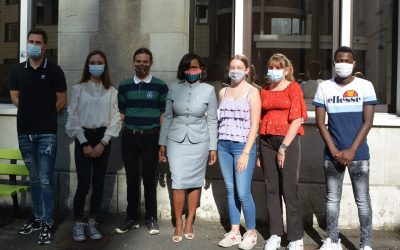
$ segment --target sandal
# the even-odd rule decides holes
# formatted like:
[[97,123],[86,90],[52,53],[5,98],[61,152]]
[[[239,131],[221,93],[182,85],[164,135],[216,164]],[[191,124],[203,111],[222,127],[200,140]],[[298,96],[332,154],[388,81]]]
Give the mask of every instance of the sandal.
[[186,231],[185,233],[186,225],[184,230],[185,234],[184,232],[184,237],[188,240],[193,240],[195,237],[193,224],[192,226],[192,232],[190,233],[186,233]]
[[172,238],[172,241],[176,243],[177,243],[181,242],[183,237],[181,236],[183,235],[176,235],[175,237],[175,234]]
[[196,237],[195,236],[194,232],[190,233],[184,233],[184,237],[188,240],[192,240]]
[[192,225],[192,228],[193,232],[191,233],[184,233],[184,237],[188,240],[193,240],[195,237],[194,231],[194,227]]
[[[180,235],[173,235],[172,240],[173,242],[177,243],[181,242],[183,237],[182,234]],[[175,229],[177,228],[174,228],[174,232],[175,234]]]

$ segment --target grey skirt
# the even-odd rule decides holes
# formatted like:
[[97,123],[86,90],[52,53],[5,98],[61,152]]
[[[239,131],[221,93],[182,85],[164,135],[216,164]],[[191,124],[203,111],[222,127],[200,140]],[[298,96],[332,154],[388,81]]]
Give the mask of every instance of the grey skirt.
[[172,189],[185,189],[201,187],[204,185],[205,172],[209,153],[209,141],[202,142],[198,143],[191,143],[186,136],[183,142],[176,142],[168,139],[167,148],[167,154],[171,173],[172,185]]

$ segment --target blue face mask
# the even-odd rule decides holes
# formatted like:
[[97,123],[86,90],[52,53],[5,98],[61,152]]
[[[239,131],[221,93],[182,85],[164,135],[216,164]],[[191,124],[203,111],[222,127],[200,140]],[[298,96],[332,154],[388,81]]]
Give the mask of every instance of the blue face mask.
[[105,65],[88,65],[89,67],[89,72],[92,76],[97,77],[101,76],[104,72],[104,69]]
[[40,46],[29,43],[27,45],[27,53],[30,58],[37,58],[41,57],[42,51]]
[[202,74],[195,74],[185,73],[186,80],[191,83],[193,83],[199,80],[200,79],[200,75]]
[[269,80],[276,83],[282,81],[284,78],[284,69],[268,69],[268,71],[266,75]]

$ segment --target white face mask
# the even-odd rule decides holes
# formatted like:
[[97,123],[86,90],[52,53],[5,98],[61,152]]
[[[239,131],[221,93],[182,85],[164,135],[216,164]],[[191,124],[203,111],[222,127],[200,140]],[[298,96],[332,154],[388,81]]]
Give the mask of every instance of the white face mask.
[[238,83],[242,81],[242,80],[245,76],[245,74],[244,70],[240,70],[240,69],[236,71],[229,71],[229,74],[228,75],[234,83]]
[[351,75],[353,71],[354,65],[354,63],[350,64],[351,63],[336,63],[334,64],[335,68],[335,71],[338,76],[342,78],[345,78]]

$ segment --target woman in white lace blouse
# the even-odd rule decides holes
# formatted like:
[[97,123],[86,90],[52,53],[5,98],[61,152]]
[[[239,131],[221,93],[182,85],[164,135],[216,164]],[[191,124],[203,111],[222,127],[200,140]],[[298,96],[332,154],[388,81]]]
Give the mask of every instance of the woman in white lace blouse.
[[[86,59],[80,83],[72,87],[71,101],[68,110],[68,117],[66,125],[66,131],[69,136],[75,138],[75,161],[78,183],[73,203],[75,219],[75,223],[73,229],[73,237],[75,241],[83,241],[86,239],[85,230],[90,239],[101,239],[102,235],[96,228],[96,217],[100,209],[103,195],[104,180],[109,158],[111,146],[110,141],[111,137],[117,137],[121,128],[120,114],[118,109],[117,98],[117,90],[111,85],[106,56],[103,52],[96,50],[89,53]],[[92,193],[90,203],[90,213],[87,222],[84,219],[84,210],[86,198],[92,183]]]

